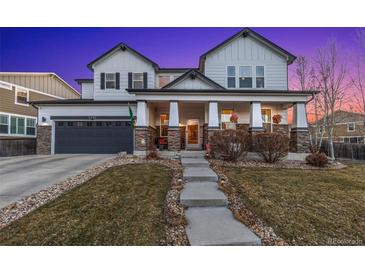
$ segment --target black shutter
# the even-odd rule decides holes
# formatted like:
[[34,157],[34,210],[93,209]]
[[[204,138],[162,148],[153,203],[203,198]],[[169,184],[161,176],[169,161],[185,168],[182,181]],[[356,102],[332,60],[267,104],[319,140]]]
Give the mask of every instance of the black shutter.
[[105,73],[101,73],[100,78],[100,86],[103,91],[105,88]]
[[147,89],[148,85],[148,81],[147,72],[144,72],[143,75],[143,88],[146,89]]
[[132,87],[132,72],[128,72],[128,88],[131,89]]
[[118,71],[115,75],[116,79],[116,89],[118,89],[119,91],[120,87],[120,74]]

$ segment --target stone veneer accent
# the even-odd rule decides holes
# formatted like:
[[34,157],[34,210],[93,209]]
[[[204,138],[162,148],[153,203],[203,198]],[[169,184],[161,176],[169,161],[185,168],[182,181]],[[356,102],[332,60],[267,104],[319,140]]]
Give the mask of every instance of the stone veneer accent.
[[204,123],[203,128],[203,150],[207,149],[206,148],[207,143],[208,145],[208,124],[206,123]]
[[151,127],[142,127],[138,128],[139,127],[135,128],[135,150],[138,151],[145,151],[149,150],[155,146],[156,135],[157,133],[156,129]]
[[289,125],[287,124],[272,124],[272,129],[274,133],[280,133],[284,135],[289,136]]
[[242,130],[246,132],[250,131],[249,130],[249,124],[238,124],[240,123],[236,124],[236,130]]
[[309,131],[304,129],[297,129],[293,128],[291,131],[290,136],[290,152],[303,153],[309,153],[310,151],[310,144]]
[[46,155],[51,154],[52,131],[52,126],[46,126],[42,125],[37,127],[37,142],[36,153],[42,155]]
[[180,128],[169,128],[168,131],[168,150],[175,151],[180,151],[181,149],[181,132]]
[[248,131],[250,135],[250,140],[251,138],[249,150],[251,152],[255,152],[254,144],[255,140],[254,139],[257,134],[265,132],[264,129],[258,129],[254,130],[250,130]]

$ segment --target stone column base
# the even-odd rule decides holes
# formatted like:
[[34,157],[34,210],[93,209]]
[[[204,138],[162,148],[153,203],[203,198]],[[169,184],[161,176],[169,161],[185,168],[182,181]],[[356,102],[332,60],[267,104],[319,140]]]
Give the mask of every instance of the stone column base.
[[289,125],[285,124],[272,124],[272,128],[274,133],[280,133],[284,135],[289,136]]
[[209,143],[211,138],[214,134],[216,132],[220,130],[219,128],[210,128],[208,127],[207,131],[208,139],[208,143]]
[[180,151],[181,149],[181,132],[179,127],[175,128],[168,128],[168,150],[173,151]]
[[51,149],[52,135],[52,126],[37,126],[37,138],[36,153],[42,155],[48,155],[52,153]]
[[258,129],[254,129],[250,128],[248,132],[249,132],[250,138],[251,139],[250,144],[249,151],[251,152],[255,152],[255,136],[260,133],[265,133],[264,128],[259,129],[258,127]]
[[135,145],[135,151],[147,151],[148,149],[148,128],[146,127],[142,127],[138,128],[139,127],[135,128],[135,142],[134,147]]
[[310,142],[309,133],[308,129],[299,129],[293,128],[290,133],[290,142],[289,146],[290,152],[303,153],[309,153],[310,151]]

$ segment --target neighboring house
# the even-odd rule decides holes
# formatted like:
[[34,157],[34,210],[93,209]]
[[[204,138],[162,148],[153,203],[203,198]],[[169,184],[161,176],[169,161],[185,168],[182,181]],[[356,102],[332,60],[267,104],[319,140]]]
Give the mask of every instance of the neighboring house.
[[38,112],[36,108],[29,104],[29,101],[46,100],[75,99],[80,97],[79,93],[57,75],[53,73],[28,73],[6,72],[0,72],[0,139],[16,139],[35,138]]
[[[288,108],[293,107],[293,122],[290,135],[292,152],[309,152],[309,138],[305,106],[312,94],[306,91],[288,91],[288,65],[292,64],[296,57],[250,29],[247,27],[199,57],[199,68],[163,68],[131,47],[123,43],[117,45],[90,63],[88,67],[93,73],[93,79],[76,79],[81,86],[82,100],[44,101],[33,102],[39,109],[38,141],[44,149],[38,153],[113,153],[124,150],[129,153],[142,154],[156,145],[159,149],[166,149],[174,153],[183,149],[190,150],[202,150],[208,142],[209,136],[218,129],[231,128],[247,130],[253,134],[266,130],[282,132],[289,135]],[[280,125],[272,124],[272,117],[278,113],[283,117]],[[135,129],[130,126],[129,108],[136,117]],[[237,124],[230,123],[230,117],[235,112],[238,116]]]
[[[334,142],[349,143],[358,143],[365,144],[365,114],[359,113],[340,110],[336,110],[335,113]],[[323,138],[327,140],[328,136],[324,127],[320,127],[320,131],[324,130],[323,134]],[[310,127],[311,132],[315,133],[314,124],[311,124]],[[323,118],[318,121],[318,125],[323,125]]]

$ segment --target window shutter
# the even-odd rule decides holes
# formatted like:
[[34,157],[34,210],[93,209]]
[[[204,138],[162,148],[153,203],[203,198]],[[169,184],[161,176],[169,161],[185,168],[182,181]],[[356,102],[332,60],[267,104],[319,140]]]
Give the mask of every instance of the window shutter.
[[143,75],[143,88],[146,89],[147,89],[148,85],[148,77],[147,72],[144,72]]
[[128,72],[128,88],[131,89],[132,87],[132,72]]
[[100,87],[103,91],[105,88],[105,73],[101,73],[100,78],[100,83],[101,85]]
[[118,89],[119,91],[120,87],[120,74],[118,71],[115,75],[116,79],[116,89]]

